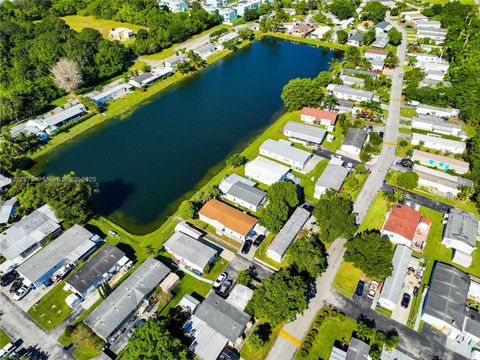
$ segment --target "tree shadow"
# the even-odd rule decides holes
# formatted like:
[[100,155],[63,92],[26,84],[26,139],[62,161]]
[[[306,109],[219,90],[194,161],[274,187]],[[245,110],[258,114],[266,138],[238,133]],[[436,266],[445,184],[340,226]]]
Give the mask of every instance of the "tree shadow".
[[120,177],[113,180],[99,183],[99,190],[92,198],[94,212],[107,217],[122,207],[127,197],[133,193],[135,186],[131,183],[125,183]]

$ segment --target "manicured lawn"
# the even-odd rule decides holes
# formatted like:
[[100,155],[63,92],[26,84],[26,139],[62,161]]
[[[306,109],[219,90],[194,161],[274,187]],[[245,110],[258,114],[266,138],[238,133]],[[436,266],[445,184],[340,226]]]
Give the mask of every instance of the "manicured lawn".
[[0,349],[1,349],[13,340],[0,328]]
[[72,312],[72,308],[67,305],[65,301],[66,297],[72,293],[71,291],[64,291],[62,287],[66,286],[64,281],[60,281],[56,286],[28,310],[28,313],[32,319],[36,321],[41,327],[47,330],[50,330],[61,324],[68,316]]
[[314,170],[307,174],[302,174],[295,171],[295,175],[301,179],[301,184],[304,190],[305,198],[310,201],[315,202],[318,200],[314,199],[315,184],[325,169],[328,164],[328,159],[322,159],[317,165]]
[[79,324],[81,329],[77,335],[73,335],[73,334],[69,336],[63,333],[58,340],[59,343],[64,346],[68,345],[74,342],[76,343],[76,348],[72,355],[79,360],[87,360],[95,358],[101,354],[101,349],[104,343],[101,339],[94,334],[85,324]]
[[61,106],[67,103],[67,101],[70,99],[70,95],[66,95],[60,98],[56,99],[50,103],[50,105],[56,107]]
[[167,315],[169,310],[177,305],[185,294],[189,294],[196,293],[202,297],[206,297],[210,290],[212,285],[199,280],[191,276],[180,271],[178,271],[177,274],[182,277],[180,283],[173,289],[174,297],[170,301],[164,308],[161,313],[163,315]]
[[361,279],[367,280],[366,276],[361,270],[356,268],[352,263],[343,260],[333,282],[335,289],[340,293],[347,297],[351,298],[356,288],[358,281]]
[[289,35],[284,33],[278,32],[269,32],[261,35],[266,36],[270,36],[280,38],[282,39],[300,43],[304,43],[312,45],[319,47],[325,47],[342,50],[346,50],[348,46],[332,42],[328,42],[314,39],[304,38]]
[[405,134],[412,134],[412,129],[408,128],[400,127],[399,130],[400,133]]
[[[265,359],[268,353],[276,339],[283,325],[282,323],[271,330],[272,331],[270,335],[269,340],[263,347],[257,350],[251,346],[247,337],[247,340],[240,352],[241,357],[246,360],[261,360]],[[256,325],[252,332],[255,331],[255,328],[265,323],[264,321],[260,320]]]
[[84,28],[93,28],[97,30],[101,33],[104,38],[109,38],[109,32],[112,28],[121,27],[125,27],[135,31],[145,27],[129,23],[114,21],[110,20],[98,19],[92,16],[70,15],[72,16],[66,16],[61,18],[75,31],[80,32]]
[[222,258],[219,258],[210,272],[210,273],[204,276],[207,279],[214,280],[221,274],[228,264],[228,261]]
[[413,117],[416,113],[416,109],[414,108],[410,108],[402,107],[400,110],[400,115],[404,117],[406,117],[413,118]]
[[339,149],[342,144],[344,137],[339,127],[336,127],[334,132],[329,132],[328,134],[335,136],[335,139],[331,142],[329,142],[325,140],[322,144],[322,146],[333,152],[335,152]]
[[[338,314],[337,317],[329,317],[325,314],[325,318],[319,326],[315,322],[313,323],[308,333],[311,333],[312,329],[316,329],[319,333],[315,336],[315,340],[311,341],[312,347],[308,350],[308,354],[302,357],[301,350],[305,345],[305,342],[297,353],[295,358],[296,360],[305,359],[329,359],[333,346],[336,340],[345,343],[349,342],[356,327],[356,322],[349,318]],[[321,309],[317,315],[323,315],[325,310]]]
[[275,237],[277,235],[270,233],[264,240],[260,246],[258,248],[255,254],[255,257],[264,262],[277,269],[288,266],[290,262],[288,256],[285,256],[285,257],[281,263],[278,263],[278,262],[267,257],[266,252],[271,243]]
[[379,192],[376,196],[364,220],[359,229],[359,231],[363,231],[369,229],[375,229],[380,230],[384,223],[386,218],[386,214],[388,210],[388,204],[384,197],[383,193]]
[[368,175],[366,174],[356,174],[352,175],[348,175],[350,176],[354,176],[358,181],[358,186],[354,189],[352,189],[348,188],[344,185],[341,190],[340,193],[349,196],[347,197],[353,201],[354,201],[358,195],[367,179]]
[[387,318],[391,318],[392,312],[391,310],[381,307],[376,307],[376,311],[384,316],[389,317]]

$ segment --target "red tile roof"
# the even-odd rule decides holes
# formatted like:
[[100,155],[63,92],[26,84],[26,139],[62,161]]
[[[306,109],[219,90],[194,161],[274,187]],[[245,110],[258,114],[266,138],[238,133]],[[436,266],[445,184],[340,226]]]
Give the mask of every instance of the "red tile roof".
[[316,118],[317,119],[324,119],[328,120],[333,124],[334,124],[336,120],[338,115],[337,113],[316,108],[304,107],[302,110],[302,115],[312,116]]
[[366,50],[367,53],[374,53],[378,54],[387,55],[388,57],[389,52],[385,50],[379,49],[368,48],[370,49]]
[[427,217],[423,217],[419,212],[412,208],[401,204],[396,204],[391,211],[389,216],[386,221],[384,225],[383,230],[398,234],[409,240],[413,240],[415,234],[418,226],[420,222],[430,223],[430,219]]

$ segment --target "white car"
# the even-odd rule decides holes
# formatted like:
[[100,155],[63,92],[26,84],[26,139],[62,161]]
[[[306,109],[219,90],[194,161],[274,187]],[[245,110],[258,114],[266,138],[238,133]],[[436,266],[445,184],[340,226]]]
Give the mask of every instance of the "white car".
[[226,272],[224,272],[220,274],[214,282],[213,284],[213,288],[218,289],[223,282],[224,282],[228,275]]
[[349,162],[348,162],[346,166],[347,168],[351,170],[353,167],[353,163]]
[[13,298],[16,301],[18,301],[24,298],[28,293],[31,289],[31,287],[26,285],[23,285],[15,294]]

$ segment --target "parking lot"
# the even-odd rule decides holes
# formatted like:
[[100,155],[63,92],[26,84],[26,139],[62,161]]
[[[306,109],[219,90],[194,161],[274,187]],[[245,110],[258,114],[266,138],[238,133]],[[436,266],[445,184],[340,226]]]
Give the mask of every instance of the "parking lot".
[[7,286],[0,288],[3,293],[10,299],[16,303],[16,305],[26,312],[36,303],[51,290],[54,288],[55,284],[51,285],[48,287],[42,285],[41,287],[32,290],[22,299],[18,301],[14,301],[13,298],[16,294],[9,292],[11,284]]

